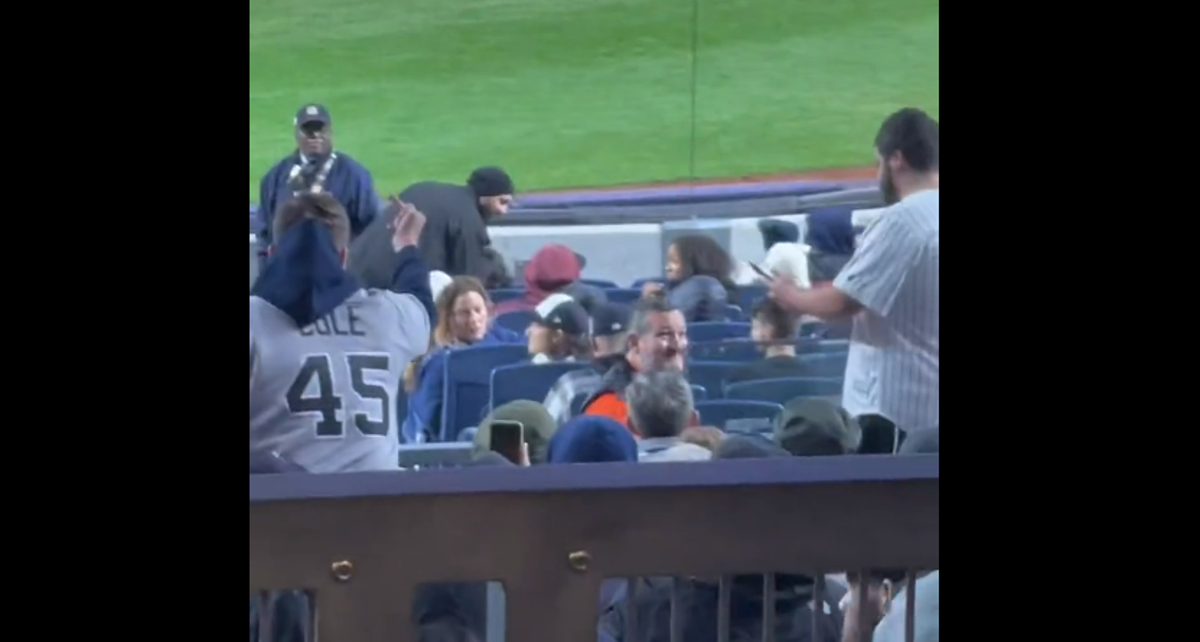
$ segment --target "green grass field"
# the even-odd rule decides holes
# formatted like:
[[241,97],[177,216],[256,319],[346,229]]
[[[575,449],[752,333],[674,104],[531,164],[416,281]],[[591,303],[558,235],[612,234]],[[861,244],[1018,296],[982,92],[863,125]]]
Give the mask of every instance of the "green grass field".
[[[424,179],[462,181],[475,166],[497,163],[510,169],[522,189],[621,184],[692,177],[707,178],[870,164],[872,136],[884,115],[901,106],[914,105],[939,113],[939,0],[701,0],[696,30],[693,0],[295,0],[250,0],[250,194],[254,201],[260,176],[291,148],[291,118],[302,103],[318,100],[333,113],[338,147],[367,164],[384,192]],[[696,112],[693,150],[693,87]]]

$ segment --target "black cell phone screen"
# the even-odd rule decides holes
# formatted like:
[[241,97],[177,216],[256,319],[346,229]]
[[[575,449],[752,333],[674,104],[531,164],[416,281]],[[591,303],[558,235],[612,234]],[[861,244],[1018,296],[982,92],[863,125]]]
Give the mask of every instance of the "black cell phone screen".
[[524,443],[524,427],[522,423],[510,421],[493,421],[490,427],[490,440],[489,449],[499,454],[515,464],[520,465],[522,448]]

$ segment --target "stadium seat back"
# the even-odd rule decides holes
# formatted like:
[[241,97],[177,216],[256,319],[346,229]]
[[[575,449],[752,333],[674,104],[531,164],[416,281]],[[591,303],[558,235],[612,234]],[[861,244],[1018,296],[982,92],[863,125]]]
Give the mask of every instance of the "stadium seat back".
[[759,401],[784,405],[796,398],[828,397],[839,396],[842,392],[843,383],[841,378],[782,378],[776,379],[743,382],[729,385],[725,390],[725,399],[732,400]]
[[523,289],[515,288],[507,288],[503,289],[489,290],[489,297],[493,304],[498,304],[513,300],[524,298],[525,293]]
[[742,286],[738,288],[738,299],[735,303],[741,307],[744,311],[753,311],[759,302],[768,297],[768,289],[764,286],[759,286]]
[[691,361],[688,365],[687,377],[691,385],[704,387],[709,400],[722,398],[724,394],[724,383],[730,372],[739,364],[728,362]]
[[751,324],[742,322],[705,322],[688,324],[688,334],[689,342],[703,343],[737,339],[746,339],[750,338]]
[[494,409],[516,400],[528,400],[542,403],[546,398],[553,387],[561,377],[570,371],[592,369],[588,363],[570,362],[538,365],[532,364],[517,364],[497,368],[492,372],[491,385],[490,407]]
[[519,310],[500,315],[495,320],[495,324],[501,327],[519,334],[524,335],[529,327],[536,318],[536,313],[532,310]]
[[747,363],[756,361],[763,358],[763,353],[756,342],[749,339],[737,339],[724,341],[694,343],[690,345],[689,354],[691,358],[700,361],[714,361],[740,363]]
[[579,283],[604,290],[615,289],[620,289],[620,287],[614,282],[608,280],[598,279],[581,279]]
[[454,441],[464,429],[478,425],[490,400],[491,374],[494,369],[518,363],[528,357],[527,347],[523,345],[493,345],[449,351],[445,364],[445,387],[443,401],[443,415],[439,441],[445,442]]
[[798,352],[802,354],[848,354],[850,347],[850,342],[847,340],[803,340],[798,345]]
[[783,411],[783,406],[779,404],[755,401],[733,400],[714,400],[696,403],[696,409],[703,425],[716,427],[732,434],[760,434],[772,431],[775,420]]
[[642,289],[626,289],[618,288],[616,289],[608,289],[604,290],[606,297],[610,303],[614,303],[628,305],[633,305],[642,298]]

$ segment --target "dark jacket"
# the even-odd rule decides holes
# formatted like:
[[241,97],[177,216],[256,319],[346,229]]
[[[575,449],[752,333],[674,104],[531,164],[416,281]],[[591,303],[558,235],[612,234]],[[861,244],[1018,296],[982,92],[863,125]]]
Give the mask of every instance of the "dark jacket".
[[846,208],[816,209],[809,214],[804,242],[811,247],[809,255],[809,266],[810,278],[813,283],[831,282],[836,278],[855,252],[855,231],[853,225],[853,212]]
[[624,393],[637,373],[627,359],[622,356],[614,356],[611,361],[612,365],[604,375],[599,389],[589,396],[580,408],[581,414],[598,414],[588,412],[599,399],[606,397],[615,397],[615,399],[622,408],[622,412],[609,417],[621,423],[628,423],[628,411],[624,401]]
[[486,283],[494,269],[485,252],[491,244],[485,219],[480,211],[476,194],[467,186],[424,181],[409,187],[399,195],[400,200],[412,204],[427,217],[427,222],[420,241],[421,252],[430,269],[444,272],[452,276],[475,276]]
[[348,253],[347,270],[358,278],[365,288],[386,289],[390,283],[395,253],[392,246],[393,232],[390,227],[392,222],[387,215],[378,216],[362,234],[352,241]]
[[446,382],[445,375],[445,364],[449,351],[476,346],[519,344],[524,342],[524,337],[503,327],[493,326],[482,340],[470,346],[454,346],[439,349],[425,356],[418,368],[417,387],[409,397],[407,415],[400,431],[401,443],[414,444],[442,441],[453,441],[459,435],[443,435],[442,423]]
[[671,306],[681,311],[689,323],[726,321],[726,309],[729,298],[729,293],[725,286],[715,278],[708,276],[694,276],[681,282],[669,284],[668,299]]
[[[350,220],[352,238],[362,234],[375,219],[380,207],[380,203],[370,172],[348,155],[339,152],[324,185],[324,190],[334,196],[346,209]],[[275,213],[279,205],[292,197],[294,189],[288,182],[293,169],[300,161],[299,153],[295,152],[279,162],[265,175],[260,184],[259,206],[257,210],[260,270],[265,262],[267,248],[272,242],[272,225]]]

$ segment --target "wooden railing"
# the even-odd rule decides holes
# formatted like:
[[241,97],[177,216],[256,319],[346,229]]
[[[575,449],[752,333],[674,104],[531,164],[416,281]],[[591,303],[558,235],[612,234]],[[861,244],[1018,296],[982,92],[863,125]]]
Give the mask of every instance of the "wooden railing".
[[589,642],[596,639],[597,595],[603,579],[648,576],[724,576],[735,573],[819,573],[863,569],[937,569],[939,561],[939,470],[937,457],[855,457],[714,462],[710,464],[550,466],[527,469],[475,469],[355,475],[251,477],[250,482],[250,592],[306,588],[316,593],[318,641],[323,642],[408,642],[415,639],[408,613],[417,585],[438,582],[502,581],[507,593],[506,638],[514,642]]

